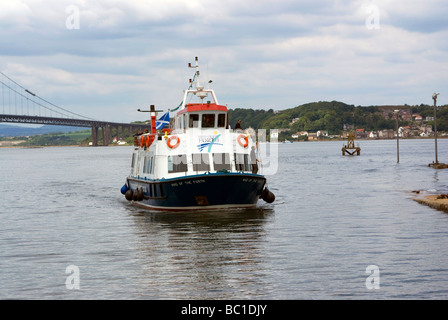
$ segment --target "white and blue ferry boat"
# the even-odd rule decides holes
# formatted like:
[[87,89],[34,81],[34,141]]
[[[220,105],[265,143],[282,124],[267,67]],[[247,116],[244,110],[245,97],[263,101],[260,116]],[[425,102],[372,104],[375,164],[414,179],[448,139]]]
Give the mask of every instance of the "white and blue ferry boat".
[[[256,142],[247,131],[229,129],[228,107],[219,104],[214,91],[200,85],[198,58],[194,66],[188,66],[196,69],[194,77],[190,82],[190,87],[185,91],[182,103],[173,111],[177,111],[172,126],[158,130],[157,111],[151,105],[151,131],[136,137],[131,163],[131,172],[121,190],[125,197],[134,204],[150,209],[167,211],[206,210],[255,207],[260,198],[269,203],[274,202],[275,196],[266,188],[266,177],[253,170],[256,161],[253,157],[256,146]],[[194,97],[198,102],[188,103]],[[165,114],[162,118],[169,123]],[[204,101],[209,96],[212,101]]]

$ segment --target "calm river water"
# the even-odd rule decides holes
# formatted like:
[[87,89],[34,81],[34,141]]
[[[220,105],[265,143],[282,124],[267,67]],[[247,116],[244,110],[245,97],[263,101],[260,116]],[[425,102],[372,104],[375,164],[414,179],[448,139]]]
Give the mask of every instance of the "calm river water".
[[[130,205],[119,191],[129,171],[132,147],[67,147],[32,149],[0,149],[1,204],[0,217],[0,299],[328,299],[448,299],[448,214],[426,207],[412,200],[414,189],[426,193],[448,193],[448,169],[436,170],[426,166],[435,159],[433,140],[400,140],[400,164],[396,160],[396,141],[385,141],[359,141],[361,156],[348,157],[341,154],[342,142],[309,142],[278,145],[279,163],[277,174],[268,176],[269,187],[277,197],[273,204],[267,204],[260,200],[258,208],[254,210],[213,213],[153,213]],[[448,139],[438,139],[439,161],[448,163]]]

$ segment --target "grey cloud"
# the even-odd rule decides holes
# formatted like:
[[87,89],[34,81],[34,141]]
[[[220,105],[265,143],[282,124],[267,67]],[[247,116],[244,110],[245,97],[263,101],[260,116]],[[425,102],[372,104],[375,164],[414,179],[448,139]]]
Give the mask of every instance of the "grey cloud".
[[[73,103],[89,112],[117,106],[118,117],[124,106],[149,102],[169,106],[177,104],[190,74],[185,65],[198,55],[204,70],[207,64],[221,102],[240,103],[248,107],[259,106],[281,109],[316,100],[330,99],[359,104],[391,103],[407,97],[406,103],[419,103],[428,90],[439,83],[448,83],[445,69],[436,66],[436,61],[445,66],[448,41],[444,14],[448,10],[443,0],[424,2],[407,1],[401,7],[395,2],[378,0],[374,1],[311,0],[299,1],[147,1],[60,1],[26,1],[22,7],[7,9],[15,13],[0,22],[0,66],[2,70],[14,64],[30,69],[35,78],[26,78],[17,70],[16,75],[25,79],[34,87],[46,89],[41,82],[50,81],[47,98],[56,103]],[[369,3],[376,3],[381,19],[380,30],[368,30],[364,24],[368,14],[364,9]],[[68,15],[65,10],[72,3],[80,8],[80,30],[67,30],[65,22]],[[40,72],[54,74],[56,69],[71,74],[70,82],[64,85],[39,76]],[[416,79],[412,70],[430,70],[431,78]],[[407,87],[402,83],[405,78],[410,79]]]

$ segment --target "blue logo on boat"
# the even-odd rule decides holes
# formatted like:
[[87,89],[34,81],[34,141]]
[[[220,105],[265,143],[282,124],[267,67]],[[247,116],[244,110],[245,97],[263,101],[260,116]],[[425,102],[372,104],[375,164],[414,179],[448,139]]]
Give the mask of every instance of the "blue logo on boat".
[[216,141],[220,136],[222,134],[218,134],[217,136],[213,138],[210,142],[200,144],[197,146],[200,152],[202,152],[204,148],[208,147],[208,152],[210,152],[213,145],[222,145],[222,143],[217,143]]

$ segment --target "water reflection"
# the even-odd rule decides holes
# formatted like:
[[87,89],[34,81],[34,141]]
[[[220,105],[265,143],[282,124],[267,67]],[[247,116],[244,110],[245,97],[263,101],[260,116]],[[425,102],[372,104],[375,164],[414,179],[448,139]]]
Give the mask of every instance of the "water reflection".
[[[137,237],[137,258],[142,269],[139,281],[146,289],[142,297],[156,299],[230,299],[236,295],[249,298],[265,294],[257,291],[266,286],[260,285],[266,281],[266,273],[263,267],[266,257],[265,247],[266,241],[266,224],[272,219],[274,212],[273,208],[269,206],[246,210],[235,210],[222,212],[174,213],[156,213],[139,209],[129,209],[135,221],[135,233]],[[161,292],[158,288],[165,288]]]

